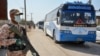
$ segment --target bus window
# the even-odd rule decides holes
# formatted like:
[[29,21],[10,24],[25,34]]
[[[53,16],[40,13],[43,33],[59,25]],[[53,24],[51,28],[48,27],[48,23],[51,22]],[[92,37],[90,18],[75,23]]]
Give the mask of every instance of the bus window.
[[95,15],[90,12],[66,12],[64,16],[62,17],[61,22],[62,23],[69,23],[73,24],[74,23],[79,19],[81,19],[84,25],[85,24],[95,24],[95,21],[93,17]]
[[84,17],[85,19],[87,24],[94,24],[95,22],[95,20],[93,20],[92,15],[91,13],[87,12],[84,13]]

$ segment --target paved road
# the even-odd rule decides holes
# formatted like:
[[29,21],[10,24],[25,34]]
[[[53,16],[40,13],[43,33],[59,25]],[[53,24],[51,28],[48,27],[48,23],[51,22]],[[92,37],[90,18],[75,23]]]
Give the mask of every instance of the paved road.
[[[81,45],[73,43],[64,43],[58,44],[54,43],[54,42],[50,37],[46,36],[45,35],[43,31],[38,29],[33,30],[35,29],[32,29],[32,30],[28,32],[28,35],[30,40],[32,44],[39,53],[41,56],[100,56],[100,45],[99,44],[91,43],[88,42],[83,45]],[[28,52],[27,56],[31,56],[30,52]]]

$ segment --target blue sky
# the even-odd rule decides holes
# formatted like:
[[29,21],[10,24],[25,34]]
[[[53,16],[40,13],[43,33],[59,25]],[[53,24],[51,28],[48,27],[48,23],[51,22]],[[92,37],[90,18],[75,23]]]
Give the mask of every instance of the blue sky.
[[[33,20],[35,23],[39,21],[44,19],[46,14],[57,7],[61,4],[67,1],[69,2],[80,1],[81,1],[85,3],[89,0],[26,0],[27,6],[27,20],[31,20],[31,16],[30,13],[33,13]],[[18,9],[22,12],[22,9],[20,8],[24,8],[24,0],[8,0],[8,14],[9,14],[9,10],[13,9],[15,9],[13,8]],[[100,7],[100,2],[99,4],[100,0],[92,0],[92,3],[95,7],[97,11]],[[8,16],[9,19],[9,15]]]

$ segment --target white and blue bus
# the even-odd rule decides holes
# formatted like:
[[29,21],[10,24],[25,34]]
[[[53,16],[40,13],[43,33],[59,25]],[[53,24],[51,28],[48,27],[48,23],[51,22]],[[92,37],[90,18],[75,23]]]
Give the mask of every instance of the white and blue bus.
[[73,3],[66,3],[61,5],[46,15],[44,23],[44,32],[47,33],[45,34],[50,36],[53,37],[54,41],[56,42],[60,42],[65,41],[63,42],[67,41],[72,42],[76,42],[83,43],[87,41],[90,42],[95,42],[96,40],[96,21],[95,14],[95,10],[93,6],[94,5],[86,4],[85,4],[81,2],[77,2]]

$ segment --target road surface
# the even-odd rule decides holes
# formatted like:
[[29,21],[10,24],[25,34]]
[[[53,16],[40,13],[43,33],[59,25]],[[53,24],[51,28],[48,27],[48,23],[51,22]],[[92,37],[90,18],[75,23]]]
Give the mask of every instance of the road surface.
[[[42,30],[38,29],[32,29],[26,34],[28,34],[30,42],[31,42],[35,49],[39,52],[40,56],[100,56],[100,44],[86,42],[84,45],[81,45],[73,43],[62,43],[58,44],[53,41],[53,39],[48,36],[45,36],[44,32]],[[28,52],[27,56],[31,56],[30,52]]]

